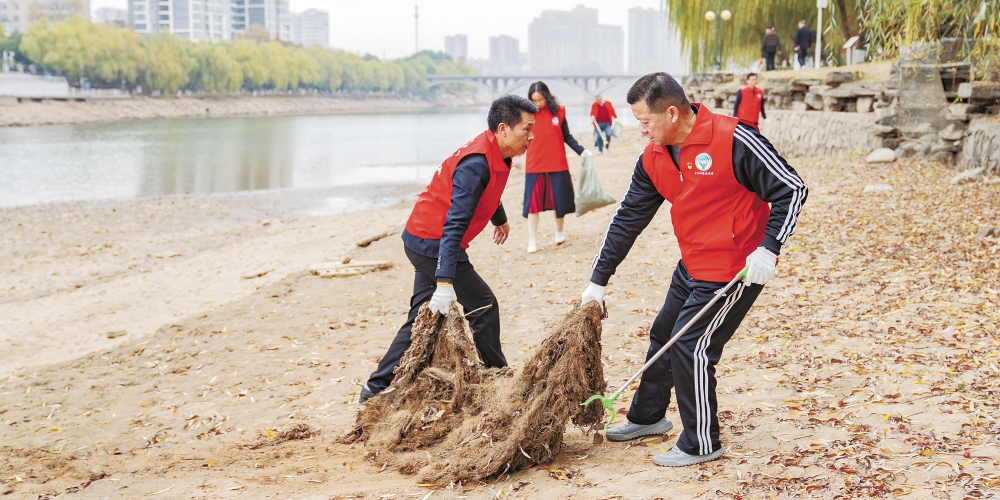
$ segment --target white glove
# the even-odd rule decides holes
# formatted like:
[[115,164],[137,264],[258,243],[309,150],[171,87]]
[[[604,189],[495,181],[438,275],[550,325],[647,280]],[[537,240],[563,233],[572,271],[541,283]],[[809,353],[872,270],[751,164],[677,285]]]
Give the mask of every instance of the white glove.
[[764,247],[759,247],[746,258],[746,265],[748,269],[746,276],[746,282],[753,284],[764,284],[775,276],[775,271],[777,256],[772,253]]
[[435,291],[430,300],[429,305],[430,310],[435,313],[441,313],[443,316],[448,314],[451,302],[458,300],[452,284],[439,282]]
[[585,158],[592,157],[592,153],[588,150],[585,149],[581,154],[581,158]]
[[762,120],[762,124],[767,125],[768,125],[772,122],[769,119],[765,118]]
[[604,309],[604,304],[605,286],[601,286],[591,282],[581,296],[581,304],[585,304],[591,301],[596,301]]

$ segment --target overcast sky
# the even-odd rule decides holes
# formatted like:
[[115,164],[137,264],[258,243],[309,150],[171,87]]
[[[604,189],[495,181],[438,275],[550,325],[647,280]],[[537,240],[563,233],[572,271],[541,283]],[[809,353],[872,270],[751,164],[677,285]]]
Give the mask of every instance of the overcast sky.
[[[444,36],[459,33],[467,35],[469,40],[469,56],[473,58],[488,58],[488,38],[505,33],[519,39],[522,53],[527,50],[527,26],[543,9],[570,10],[579,4],[598,9],[599,23],[621,26],[625,32],[625,42],[627,51],[628,9],[637,6],[659,9],[661,1],[653,0],[590,1],[572,0],[501,0],[495,1],[452,0],[290,0],[291,11],[296,12],[311,8],[329,11],[331,46],[359,53],[371,53],[380,57],[395,58],[412,54],[414,50],[414,5],[419,5],[419,49],[444,50]],[[127,0],[90,0],[92,9],[106,6],[127,9]]]

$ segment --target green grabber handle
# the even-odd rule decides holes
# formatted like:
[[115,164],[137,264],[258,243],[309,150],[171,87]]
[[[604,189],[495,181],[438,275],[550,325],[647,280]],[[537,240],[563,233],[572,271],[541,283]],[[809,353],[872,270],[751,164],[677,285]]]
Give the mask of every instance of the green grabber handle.
[[614,408],[614,403],[627,388],[645,371],[657,360],[680,338],[736,283],[745,279],[748,268],[744,267],[729,283],[715,293],[715,296],[680,330],[662,347],[617,391],[609,395],[593,395],[580,405],[585,406],[596,400],[611,413],[611,417],[604,427],[606,431],[614,421],[617,413]]

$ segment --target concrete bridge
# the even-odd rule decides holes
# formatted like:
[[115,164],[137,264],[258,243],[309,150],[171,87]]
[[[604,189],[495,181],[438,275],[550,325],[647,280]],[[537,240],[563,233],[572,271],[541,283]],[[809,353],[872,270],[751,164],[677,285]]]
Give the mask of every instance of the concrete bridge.
[[558,81],[577,89],[588,99],[602,93],[609,88],[625,83],[631,84],[642,75],[533,75],[511,76],[467,75],[428,75],[429,87],[450,83],[458,83],[472,85],[489,93],[494,97],[509,93],[514,89],[540,80],[547,83]]

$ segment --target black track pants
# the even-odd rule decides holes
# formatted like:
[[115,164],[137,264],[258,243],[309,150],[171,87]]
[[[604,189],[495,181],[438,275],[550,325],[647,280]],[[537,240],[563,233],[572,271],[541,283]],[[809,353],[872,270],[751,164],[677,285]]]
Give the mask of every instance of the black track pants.
[[[501,349],[500,336],[500,319],[498,302],[491,289],[476,272],[470,262],[458,261],[453,282],[458,301],[467,313],[486,306],[492,306],[472,313],[467,316],[476,346],[487,367],[505,367],[507,363]],[[369,390],[376,394],[388,387],[394,377],[394,370],[411,342],[412,327],[421,305],[430,300],[436,288],[436,270],[437,260],[415,253],[404,247],[406,255],[416,270],[408,319],[400,329],[376,369],[366,384]]]
[[[644,373],[627,417],[632,423],[648,425],[663,419],[670,400],[670,390],[674,388],[684,429],[676,445],[686,453],[700,456],[721,448],[717,413],[715,366],[719,361],[725,344],[733,335],[762,289],[763,285],[748,285],[738,282],[660,358]],[[664,304],[652,325],[647,360],[651,357],[704,306],[725,283],[699,281],[691,278],[682,261],[675,270]]]

